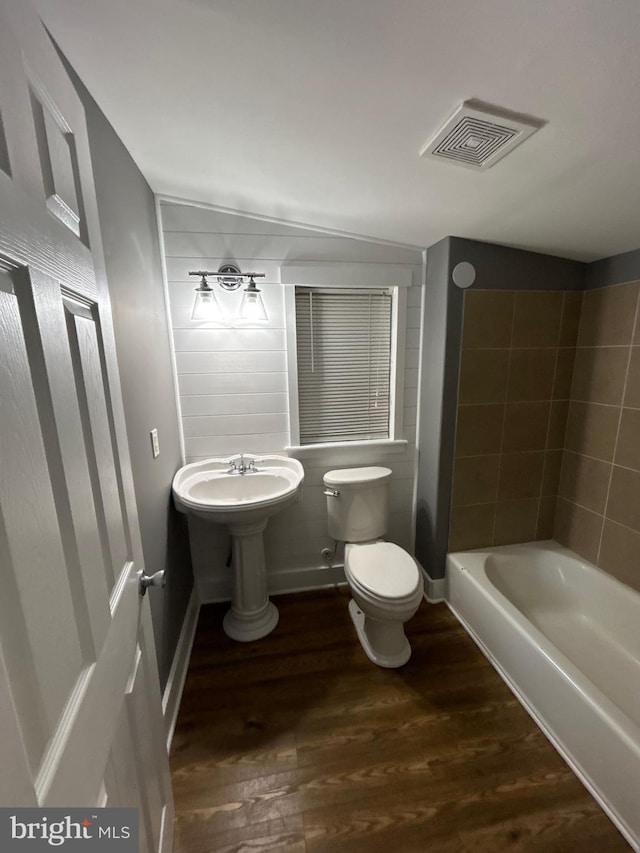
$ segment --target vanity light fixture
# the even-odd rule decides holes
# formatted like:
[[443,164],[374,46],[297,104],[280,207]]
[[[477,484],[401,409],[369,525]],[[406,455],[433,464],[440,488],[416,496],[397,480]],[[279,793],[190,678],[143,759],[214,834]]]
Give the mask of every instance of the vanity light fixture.
[[239,321],[251,323],[256,322],[264,322],[268,321],[268,315],[261,296],[261,292],[256,286],[254,276],[251,274],[247,288],[245,288],[240,309],[238,316]]
[[224,264],[216,271],[190,271],[189,276],[199,276],[202,280],[197,290],[190,319],[196,321],[208,321],[221,325],[225,325],[225,316],[213,290],[207,280],[207,276],[215,276],[221,288],[228,291],[237,290],[246,278],[250,281],[245,289],[239,312],[236,319],[240,322],[249,324],[268,321],[268,315],[262,299],[261,291],[256,287],[255,278],[264,278],[266,274],[252,272],[242,273],[238,267],[232,264]]
[[[205,273],[196,273],[201,276],[200,286],[196,289],[196,293],[191,314],[191,320],[196,321],[206,321],[220,324],[224,324],[224,316],[222,310],[214,292],[207,282],[207,278]],[[188,273],[192,275],[195,273]]]

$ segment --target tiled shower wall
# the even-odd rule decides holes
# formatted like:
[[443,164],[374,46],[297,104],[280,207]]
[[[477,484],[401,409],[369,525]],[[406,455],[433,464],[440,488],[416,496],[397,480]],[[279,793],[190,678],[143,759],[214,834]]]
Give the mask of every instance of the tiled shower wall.
[[554,531],[555,539],[624,582],[640,590],[640,324],[638,310],[640,283],[636,281],[585,292],[578,337],[572,390]]
[[468,290],[464,296],[464,315],[458,401],[456,443],[449,539],[450,551],[551,538],[566,428],[582,294],[568,291],[522,291]]

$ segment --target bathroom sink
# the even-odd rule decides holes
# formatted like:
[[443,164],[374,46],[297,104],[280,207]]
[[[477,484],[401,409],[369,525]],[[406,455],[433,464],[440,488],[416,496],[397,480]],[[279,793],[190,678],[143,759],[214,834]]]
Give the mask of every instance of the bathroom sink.
[[[277,456],[244,456],[228,458],[214,458],[184,466],[174,477],[173,490],[177,508],[183,512],[190,512],[221,524],[251,522],[269,517],[297,499],[304,474],[302,466],[298,460]],[[236,467],[244,465],[247,469],[245,473],[239,473]]]
[[305,474],[299,460],[274,455],[260,456],[239,455],[232,458],[213,458],[183,466],[173,479],[174,500],[178,510],[228,527],[231,537],[235,580],[231,607],[224,616],[223,627],[228,636],[237,641],[249,642],[268,635],[278,623],[278,610],[268,597],[266,564],[262,534],[270,517],[301,498],[300,488]]

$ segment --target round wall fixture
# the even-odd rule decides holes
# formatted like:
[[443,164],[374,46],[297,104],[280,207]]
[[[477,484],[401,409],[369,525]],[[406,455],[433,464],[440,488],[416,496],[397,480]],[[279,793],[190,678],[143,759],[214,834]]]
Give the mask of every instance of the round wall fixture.
[[473,265],[468,262],[459,262],[454,268],[452,272],[452,278],[457,287],[464,289],[470,287],[475,282],[476,276],[476,271]]
[[237,265],[229,263],[221,265],[217,273],[218,282],[221,287],[226,290],[236,290],[243,284],[243,278],[240,269]]

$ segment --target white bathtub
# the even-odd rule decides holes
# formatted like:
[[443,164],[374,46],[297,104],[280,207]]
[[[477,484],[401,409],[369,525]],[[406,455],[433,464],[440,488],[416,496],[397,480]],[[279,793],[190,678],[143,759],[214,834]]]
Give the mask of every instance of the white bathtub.
[[640,595],[552,541],[449,554],[447,559],[446,602],[533,717],[635,849],[640,851]]

